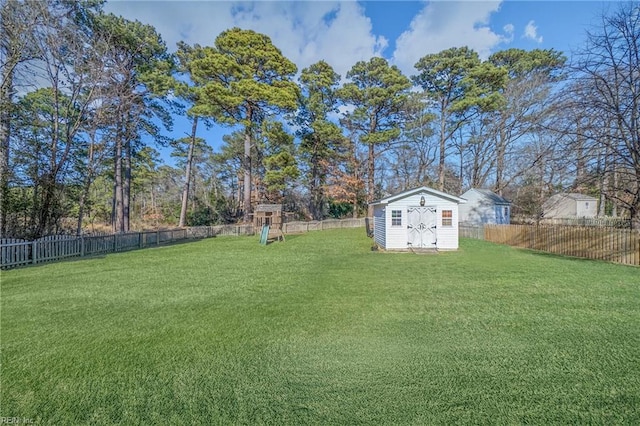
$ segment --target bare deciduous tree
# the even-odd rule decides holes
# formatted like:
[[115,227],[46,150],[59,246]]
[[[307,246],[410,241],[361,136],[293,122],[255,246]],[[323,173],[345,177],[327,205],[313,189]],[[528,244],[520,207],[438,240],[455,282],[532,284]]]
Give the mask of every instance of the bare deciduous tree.
[[578,84],[589,91],[592,95],[576,100],[583,108],[602,121],[602,125],[598,127],[598,141],[615,163],[616,179],[609,179],[613,187],[609,195],[628,211],[634,229],[640,229],[640,6],[634,2],[620,4],[614,13],[602,16],[601,26],[588,34],[586,47],[579,53],[576,67]]

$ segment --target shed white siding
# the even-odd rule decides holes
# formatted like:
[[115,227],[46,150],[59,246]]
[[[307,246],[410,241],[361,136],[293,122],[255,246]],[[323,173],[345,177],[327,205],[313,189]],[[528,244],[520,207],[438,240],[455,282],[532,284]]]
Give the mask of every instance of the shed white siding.
[[[381,247],[388,250],[407,250],[409,246],[408,217],[409,208],[421,206],[421,197],[424,197],[424,206],[436,208],[436,248],[444,250],[454,250],[458,248],[458,202],[465,202],[459,198],[427,189],[420,188],[413,191],[407,191],[407,196],[387,197],[374,205],[374,221],[375,225],[374,234],[375,242]],[[451,225],[443,226],[442,213],[445,210],[451,211]],[[384,217],[384,228],[382,229],[382,224],[378,225],[381,217]],[[440,195],[447,195],[446,199]]]
[[572,218],[595,217],[597,214],[597,207],[598,199],[581,194],[573,193],[560,193],[549,198],[543,205],[543,217],[548,218]]
[[374,239],[377,245],[381,247],[386,247],[386,240],[385,217],[385,210],[383,205],[379,205],[374,207],[374,219],[373,217],[374,225]]
[[597,201],[594,197],[590,199],[580,199],[576,200],[576,217],[581,218],[585,217],[586,218],[597,217]]

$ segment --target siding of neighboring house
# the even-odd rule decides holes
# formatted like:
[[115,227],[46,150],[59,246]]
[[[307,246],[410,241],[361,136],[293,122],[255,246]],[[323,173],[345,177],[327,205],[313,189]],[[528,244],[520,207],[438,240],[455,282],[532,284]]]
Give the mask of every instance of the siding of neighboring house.
[[588,218],[597,216],[597,199],[592,197],[581,194],[569,193],[560,193],[549,198],[543,205],[543,218],[581,218],[586,217]]
[[597,214],[597,201],[594,197],[590,199],[580,199],[576,200],[576,215],[578,218],[587,217],[595,217]]
[[480,225],[483,224],[510,224],[511,202],[488,190],[471,189],[460,196],[467,200],[467,204],[460,204],[460,222]]

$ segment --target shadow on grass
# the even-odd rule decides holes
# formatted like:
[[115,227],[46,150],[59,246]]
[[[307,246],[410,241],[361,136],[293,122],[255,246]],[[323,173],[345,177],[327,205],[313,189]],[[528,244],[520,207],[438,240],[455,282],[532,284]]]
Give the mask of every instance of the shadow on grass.
[[265,245],[270,245],[280,243],[280,244],[285,243],[285,245],[287,241],[290,241],[295,240],[305,234],[284,234],[284,236],[275,238],[268,239]]

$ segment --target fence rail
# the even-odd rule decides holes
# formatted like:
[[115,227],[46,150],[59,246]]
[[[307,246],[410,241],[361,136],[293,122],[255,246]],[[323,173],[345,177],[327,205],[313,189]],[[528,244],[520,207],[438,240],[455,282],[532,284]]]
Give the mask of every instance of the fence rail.
[[484,229],[483,225],[467,225],[459,224],[459,237],[466,238],[480,239],[480,240],[484,239]]
[[[48,236],[32,241],[13,239],[0,239],[0,268],[7,269],[32,264],[56,261],[72,257],[81,257],[132,250],[185,240],[207,238],[218,236],[237,236],[254,235],[255,231],[253,225],[223,225],[194,227],[175,229],[124,233],[120,234],[102,235],[93,236],[89,235],[79,237],[63,235]],[[358,227],[365,226],[365,218],[359,219],[331,220],[312,222],[293,222],[283,224],[283,233],[300,233],[318,230]]]
[[289,222],[283,224],[283,232],[286,234],[302,233],[311,231],[322,230],[345,228],[361,227],[365,226],[365,218],[357,218],[355,219],[329,220],[320,221],[298,222]]
[[487,241],[563,255],[598,260],[603,260],[626,265],[640,265],[640,234],[637,230],[625,229],[590,227],[535,225],[484,225],[484,237]]
[[579,226],[580,227],[595,227],[616,228],[631,229],[631,219],[608,217],[576,218],[543,218],[538,220],[531,218],[515,216],[511,218],[511,224],[533,225],[531,224],[546,225]]

